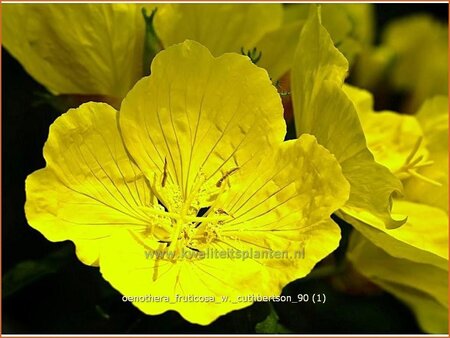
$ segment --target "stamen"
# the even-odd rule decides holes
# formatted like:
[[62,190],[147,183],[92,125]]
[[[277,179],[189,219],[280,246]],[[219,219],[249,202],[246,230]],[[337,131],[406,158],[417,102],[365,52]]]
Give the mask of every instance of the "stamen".
[[[221,196],[225,190],[225,185],[222,185],[218,194],[214,202],[213,203],[205,213],[203,216],[204,217],[208,217],[210,213],[214,210],[216,206],[219,202],[219,196]],[[200,222],[195,225],[196,229],[200,224]]]
[[218,209],[214,212],[217,214],[218,214],[230,216],[233,218],[235,218],[234,216],[228,213],[228,212],[221,208]]
[[434,164],[434,161],[427,161],[425,162],[416,164],[415,167],[416,168],[421,168],[430,166]]
[[408,163],[407,167],[412,168],[414,168],[419,162],[423,160],[424,156],[422,155],[418,157],[414,160],[409,163]]
[[413,170],[408,170],[408,173],[417,178],[435,186],[440,187],[442,186],[442,184],[425,176],[420,174]]
[[423,137],[419,137],[416,142],[411,152],[408,156],[405,161],[405,165],[409,163],[411,163],[410,162],[416,154],[419,148],[421,143],[422,143]]
[[164,187],[165,187],[166,182],[167,178],[167,158],[165,158],[164,163],[164,167],[162,179],[161,186]]
[[[152,279],[154,281],[156,281],[158,277],[159,273],[159,268],[161,257],[157,255],[154,265],[154,269]],[[158,252],[163,252],[164,249],[161,245]]]
[[192,202],[194,198],[198,198],[198,194],[202,186],[205,182],[206,181],[206,177],[200,170],[200,172],[196,177],[194,183],[188,196],[188,197],[183,204],[183,213],[186,213],[186,211],[192,204]]
[[423,140],[423,137],[419,137],[413,147],[410,153],[407,157],[403,165],[396,171],[393,173],[401,180],[406,179],[412,176],[417,178],[432,185],[440,187],[441,183],[438,182],[423,175],[418,173],[417,169],[430,166],[434,164],[434,161],[424,161],[424,155],[421,155],[414,159],[418,151]]
[[239,167],[236,167],[225,173],[221,179],[216,183],[216,187],[220,188],[222,184],[227,178],[238,170],[239,170]]

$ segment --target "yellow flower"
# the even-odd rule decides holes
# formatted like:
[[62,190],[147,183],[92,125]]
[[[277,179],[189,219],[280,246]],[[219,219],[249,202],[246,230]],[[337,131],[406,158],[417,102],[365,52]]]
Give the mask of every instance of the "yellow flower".
[[256,47],[260,40],[264,49],[264,66],[277,77],[281,76],[287,69],[282,60],[278,61],[277,54],[271,55],[273,43],[262,38],[268,33],[275,30],[280,26],[282,18],[282,4],[82,4],[5,4],[3,8],[3,45],[24,67],[29,74],[54,94],[102,95],[102,100],[112,103],[118,108],[121,100],[136,82],[140,78],[145,75],[143,62],[144,54],[145,22],[141,12],[143,6],[149,14],[154,8],[158,8],[153,22],[156,33],[164,48],[187,39],[198,41],[210,49],[214,56],[218,56],[225,52],[240,52],[241,48],[247,50]]
[[401,191],[402,187],[400,181],[385,167],[377,163],[367,147],[365,137],[356,111],[351,101],[345,93],[342,87],[348,68],[348,63],[344,56],[335,48],[329,34],[320,22],[318,10],[311,12],[310,16],[303,29],[299,39],[292,72],[292,97],[297,135],[308,133],[314,135],[320,144],[329,150],[337,159],[342,167],[343,173],[351,185],[350,198],[337,215],[343,218],[353,218],[365,220],[370,223],[381,221],[386,228],[393,228],[400,226],[405,221],[393,219],[391,215],[391,197],[394,192]]
[[349,220],[362,236],[358,234],[353,234],[348,256],[356,268],[364,275],[409,305],[415,313],[423,330],[433,333],[447,333],[448,293],[448,101],[446,97],[437,97],[427,101],[416,116],[400,115],[393,112],[374,112],[372,106],[372,98],[369,93],[352,87],[346,87],[346,91],[356,105],[368,141],[368,145],[377,160],[385,165],[403,181],[405,197],[394,199],[393,212],[400,215],[405,215],[409,218],[401,228],[389,230],[385,229],[382,222],[363,223],[356,220]]
[[[87,103],[62,115],[52,124],[44,152],[46,167],[31,174],[26,181],[26,215],[30,224],[52,241],[70,240],[75,243],[78,257],[85,264],[98,266],[105,279],[146,314],[159,314],[171,309],[178,311],[186,319],[194,323],[209,324],[219,316],[252,303],[251,298],[239,300],[238,296],[277,296],[286,284],[309,273],[315,264],[338,246],[340,236],[339,227],[328,217],[348,199],[349,187],[335,158],[310,135],[304,135],[297,140],[283,142],[286,128],[280,98],[266,71],[252,64],[248,58],[237,54],[225,54],[215,59],[206,48],[192,40],[159,52],[152,65],[151,76],[141,79],[124,99],[119,112],[104,103]],[[246,260],[222,255],[231,252],[289,253],[288,257],[261,259],[251,256]],[[213,303],[177,301],[177,296],[213,297]],[[171,301],[138,301],[147,295],[169,297]],[[211,250],[221,252],[220,257],[205,257]],[[304,259],[292,259],[299,250],[304,250]]]

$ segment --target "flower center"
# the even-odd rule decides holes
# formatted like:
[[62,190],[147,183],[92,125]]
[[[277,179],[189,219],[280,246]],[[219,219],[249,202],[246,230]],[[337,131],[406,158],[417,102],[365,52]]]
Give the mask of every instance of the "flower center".
[[[193,259],[201,255],[185,255],[186,251],[199,252],[204,250],[213,242],[219,239],[220,226],[233,219],[226,211],[216,205],[219,197],[223,194],[226,189],[229,177],[239,169],[235,168],[224,173],[222,177],[214,185],[218,191],[215,195],[209,207],[201,207],[201,196],[208,189],[204,175],[200,174],[192,188],[191,192],[183,201],[179,187],[167,181],[167,175],[163,172],[160,189],[153,197],[150,207],[142,207],[138,208],[150,219],[148,229],[141,236],[141,241],[159,243],[157,251],[163,252],[157,257],[173,261],[183,259]],[[163,198],[156,197],[157,194]],[[170,200],[166,197],[170,195]]]
[[169,212],[160,207],[156,208],[140,207],[144,212],[150,216],[151,220],[149,228],[145,235],[144,241],[150,239],[159,243],[158,250],[165,254],[160,255],[161,259],[171,260],[188,259],[193,259],[196,255],[186,255],[185,252],[190,251],[200,252],[206,249],[208,245],[219,238],[219,229],[225,222],[231,220],[231,216],[224,214],[223,210],[219,208],[212,213],[209,207],[207,211],[201,210],[204,215],[200,216],[194,216],[186,214]]

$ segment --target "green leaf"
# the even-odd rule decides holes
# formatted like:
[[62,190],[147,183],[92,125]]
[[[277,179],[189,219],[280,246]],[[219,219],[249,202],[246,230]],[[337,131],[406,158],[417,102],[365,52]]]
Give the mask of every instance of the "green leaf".
[[154,25],[154,19],[158,8],[154,8],[148,16],[147,14],[147,10],[144,6],[142,9],[142,14],[144,18],[146,26],[145,33],[143,55],[143,75],[150,75],[150,66],[154,57],[155,57],[157,53],[163,49],[162,44],[155,30]]
[[27,260],[19,263],[4,275],[2,281],[2,286],[3,300],[35,282],[48,275],[55,273],[70,261],[69,257],[73,256],[74,250],[72,246],[66,246],[61,249],[52,253],[45,257],[39,260]]
[[291,333],[293,332],[289,330],[279,323],[279,318],[272,304],[270,304],[271,311],[264,321],[260,322],[261,323],[256,324],[255,329],[256,333]]

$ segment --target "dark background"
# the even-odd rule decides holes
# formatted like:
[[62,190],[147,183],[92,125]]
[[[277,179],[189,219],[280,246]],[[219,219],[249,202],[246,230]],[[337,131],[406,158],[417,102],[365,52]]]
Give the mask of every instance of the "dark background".
[[[184,321],[178,314],[172,311],[159,316],[146,316],[129,303],[123,303],[120,295],[103,280],[97,268],[85,266],[77,260],[71,242],[51,243],[38,232],[27,225],[23,209],[25,200],[24,183],[26,176],[45,165],[42,155],[42,150],[50,125],[61,113],[42,95],[47,91],[32,79],[14,59],[2,47],[2,262],[3,281],[2,286],[2,333],[99,333],[255,333],[255,324],[265,319],[270,310],[269,304],[256,304],[246,309],[230,313],[208,326],[197,326]],[[282,324],[293,333],[321,333],[325,334],[354,333],[421,333],[411,312],[393,297],[385,293],[352,296],[335,290],[331,285],[329,278],[308,278],[290,283],[283,293],[294,295],[301,293],[325,293],[328,298],[327,303],[322,305],[306,304],[274,304],[275,308]],[[394,18],[417,12],[427,12],[444,22],[448,22],[448,4],[376,4],[378,29]],[[349,233],[349,226],[340,222],[345,235]],[[16,266],[15,274],[5,274]]]

